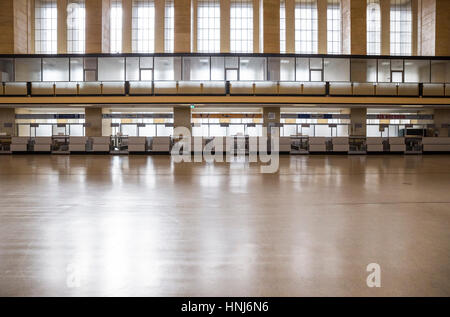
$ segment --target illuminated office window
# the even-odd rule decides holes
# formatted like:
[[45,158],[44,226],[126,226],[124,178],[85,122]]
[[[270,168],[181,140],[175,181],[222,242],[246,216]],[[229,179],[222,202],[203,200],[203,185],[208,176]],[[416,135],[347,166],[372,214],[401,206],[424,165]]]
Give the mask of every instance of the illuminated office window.
[[85,0],[69,0],[67,10],[67,47],[68,53],[76,53],[80,54],[85,53],[85,18],[86,14],[85,5]]
[[285,0],[281,0],[280,3],[280,53],[286,53],[286,5]]
[[381,10],[379,0],[367,0],[367,55],[379,55],[381,52]]
[[165,14],[164,33],[165,37],[164,38],[164,51],[168,53],[170,53],[174,51],[174,0],[166,0],[165,3]]
[[220,0],[198,0],[197,5],[197,48],[198,52],[212,53],[216,52],[220,52]]
[[231,0],[230,23],[230,46],[231,52],[236,53],[253,53],[253,0]]
[[155,46],[155,8],[153,0],[133,0],[132,7],[132,49],[134,53],[153,53]]
[[342,41],[341,14],[341,7],[340,0],[328,0],[327,13],[327,46],[328,54],[341,54]]
[[41,54],[57,54],[57,5],[56,0],[35,0],[35,49],[36,53]]
[[411,0],[391,0],[390,17],[390,45],[391,55],[412,55],[412,23]]
[[295,5],[295,53],[312,54],[318,54],[318,27],[317,4],[317,0],[296,0]]
[[111,23],[110,45],[111,53],[122,53],[122,0],[112,0],[111,5],[111,13],[110,15]]

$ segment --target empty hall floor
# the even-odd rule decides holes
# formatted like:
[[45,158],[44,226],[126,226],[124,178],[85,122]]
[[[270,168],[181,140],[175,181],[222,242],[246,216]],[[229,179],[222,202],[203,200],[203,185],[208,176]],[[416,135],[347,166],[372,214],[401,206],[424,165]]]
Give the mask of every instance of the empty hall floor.
[[[441,155],[419,156],[281,156],[279,173],[261,175],[259,163],[247,163],[243,157],[232,163],[175,163],[170,156],[122,156],[80,155],[74,156],[19,155],[0,157],[0,296],[450,296],[450,156]],[[370,262],[380,266],[381,287],[368,287],[366,281]]]

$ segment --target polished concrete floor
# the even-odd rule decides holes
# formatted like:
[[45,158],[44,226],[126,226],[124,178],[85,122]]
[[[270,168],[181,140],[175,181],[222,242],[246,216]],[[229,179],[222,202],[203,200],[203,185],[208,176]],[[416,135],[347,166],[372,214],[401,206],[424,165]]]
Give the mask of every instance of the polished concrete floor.
[[[175,164],[169,156],[0,156],[0,295],[11,296],[450,296],[450,156],[282,156],[278,174],[260,174],[258,165],[244,162]],[[366,265],[377,262],[381,268],[381,288],[369,288],[366,284]]]

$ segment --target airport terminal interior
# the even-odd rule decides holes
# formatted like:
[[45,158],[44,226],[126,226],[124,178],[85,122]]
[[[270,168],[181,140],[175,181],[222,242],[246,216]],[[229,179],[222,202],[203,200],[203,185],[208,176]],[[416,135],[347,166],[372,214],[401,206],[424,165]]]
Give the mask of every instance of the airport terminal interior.
[[[450,9],[448,0],[1,0],[0,9],[0,296],[450,296]],[[381,285],[369,285],[367,267],[374,263],[381,269]],[[276,160],[276,171],[262,171]]]

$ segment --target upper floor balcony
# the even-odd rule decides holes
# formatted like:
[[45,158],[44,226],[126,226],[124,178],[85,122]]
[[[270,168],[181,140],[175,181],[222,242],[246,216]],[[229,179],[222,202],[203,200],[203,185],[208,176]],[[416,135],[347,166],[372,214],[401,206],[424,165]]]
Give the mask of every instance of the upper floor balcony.
[[105,54],[89,55],[0,55],[1,86],[0,95],[12,96],[125,95],[319,95],[374,96],[450,96],[450,57],[409,57],[375,56],[323,55],[270,54]]

